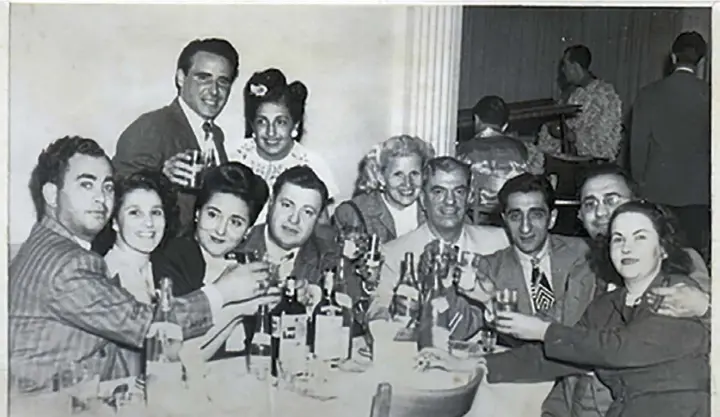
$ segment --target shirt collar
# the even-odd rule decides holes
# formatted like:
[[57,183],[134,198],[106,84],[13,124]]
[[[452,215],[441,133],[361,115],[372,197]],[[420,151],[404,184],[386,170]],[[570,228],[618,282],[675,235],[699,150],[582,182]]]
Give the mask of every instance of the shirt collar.
[[41,222],[44,226],[57,233],[63,236],[76,242],[80,246],[84,249],[90,251],[92,247],[92,242],[85,240],[74,234],[65,226],[56,219],[50,215],[46,215]]
[[463,224],[461,232],[458,238],[455,242],[450,242],[446,241],[440,237],[435,235],[429,225],[429,222],[427,222],[421,226],[427,228],[428,233],[430,237],[427,241],[431,241],[436,239],[441,241],[452,246],[457,245],[462,249],[466,249],[467,234],[466,230],[466,226],[467,225]]
[[198,142],[198,143],[202,143],[205,139],[205,134],[202,127],[206,120],[201,117],[193,110],[189,106],[181,96],[178,99],[179,104],[189,123]]
[[688,72],[694,74],[697,72],[693,69],[688,67],[682,66],[677,66],[674,70],[673,72]]
[[282,248],[273,242],[269,235],[269,225],[266,225],[264,232],[266,251],[267,255],[271,262],[275,262],[279,263],[288,260],[292,260],[296,257],[299,247],[286,250]]
[[532,264],[533,259],[536,259],[537,261],[541,261],[545,259],[549,256],[550,246],[550,240],[549,235],[540,252],[534,257],[524,253],[517,248],[517,247],[513,245],[514,250],[521,262],[529,264],[533,265]]

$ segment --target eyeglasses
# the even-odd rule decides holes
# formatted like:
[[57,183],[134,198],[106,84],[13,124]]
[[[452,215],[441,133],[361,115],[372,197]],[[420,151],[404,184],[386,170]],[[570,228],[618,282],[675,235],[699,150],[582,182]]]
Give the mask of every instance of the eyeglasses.
[[614,208],[625,202],[630,198],[622,196],[618,194],[607,194],[603,196],[602,200],[598,200],[598,199],[594,197],[590,197],[586,199],[581,202],[580,210],[584,213],[588,213],[596,210],[600,203],[605,206]]

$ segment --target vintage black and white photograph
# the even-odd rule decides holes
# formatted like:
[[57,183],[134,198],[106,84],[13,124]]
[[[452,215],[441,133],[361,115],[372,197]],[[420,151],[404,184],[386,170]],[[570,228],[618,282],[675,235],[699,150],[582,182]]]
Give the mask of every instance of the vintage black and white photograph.
[[9,101],[7,349],[9,416],[166,417],[204,416],[461,417],[709,417],[711,413],[711,7],[528,6],[459,4],[14,4],[9,5]]

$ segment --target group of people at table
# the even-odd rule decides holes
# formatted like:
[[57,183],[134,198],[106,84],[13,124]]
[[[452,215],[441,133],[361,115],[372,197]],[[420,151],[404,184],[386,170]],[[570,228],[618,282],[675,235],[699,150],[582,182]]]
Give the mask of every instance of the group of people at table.
[[[222,131],[211,122],[223,108],[237,73],[238,55],[226,41],[214,39],[191,42],[180,55],[176,76],[178,96],[170,106],[142,116],[123,132],[112,160],[94,140],[70,135],[57,140],[40,153],[29,184],[38,220],[12,260],[9,269],[9,347],[11,387],[20,397],[50,391],[58,366],[75,362],[105,380],[137,375],[141,370],[141,347],[154,316],[152,300],[158,280],[167,276],[173,281],[174,307],[189,349],[196,349],[207,360],[225,355],[228,348],[204,339],[225,321],[240,316],[253,316],[260,305],[278,303],[281,289],[259,289],[275,267],[279,277],[294,276],[303,284],[301,294],[308,306],[317,302],[322,271],[336,267],[343,256],[342,233],[360,226],[381,241],[382,267],[363,320],[377,326],[387,321],[404,253],[412,252],[417,260],[428,245],[440,241],[480,255],[474,283],[448,295],[449,313],[462,311],[462,321],[453,327],[451,339],[468,340],[484,326],[484,308],[496,287],[518,290],[518,312],[497,313],[496,329],[512,339],[510,351],[485,356],[477,365],[485,368],[488,382],[558,381],[543,406],[543,415],[643,415],[674,416],[709,415],[710,278],[705,263],[694,250],[686,248],[672,215],[662,207],[641,199],[626,172],[612,164],[597,165],[582,182],[578,216],[591,237],[590,241],[551,234],[557,214],[553,187],[543,175],[522,173],[504,183],[497,198],[504,227],[467,224],[466,213],[473,197],[470,166],[451,156],[436,157],[430,144],[405,134],[387,139],[361,160],[356,197],[335,205],[332,199],[337,193],[329,169],[300,144],[307,89],[299,82],[288,84],[280,71],[273,69],[254,74],[245,86],[247,137],[239,150],[225,150]],[[189,187],[193,173],[187,150],[199,150],[214,160],[197,187]],[[258,252],[260,260],[242,264],[227,258],[229,253]],[[353,300],[360,295],[358,277],[349,272],[345,290]],[[228,340],[233,330],[252,337],[250,320],[214,340]]]

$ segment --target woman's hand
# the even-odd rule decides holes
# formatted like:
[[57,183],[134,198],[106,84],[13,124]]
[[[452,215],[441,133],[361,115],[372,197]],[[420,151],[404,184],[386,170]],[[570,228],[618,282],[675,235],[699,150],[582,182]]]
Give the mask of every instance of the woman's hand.
[[659,297],[661,300],[660,305],[656,312],[658,314],[674,317],[684,318],[704,316],[710,304],[710,296],[699,289],[683,283],[679,283],[669,287],[661,287],[652,289],[647,296],[649,302],[654,303]]
[[246,264],[234,264],[225,269],[218,279],[214,284],[222,295],[225,303],[229,303],[243,300],[261,295],[267,292],[270,288],[269,277],[270,279],[269,266],[266,262],[254,262]]
[[543,341],[546,331],[551,323],[536,317],[513,312],[502,312],[498,311],[496,314],[496,327],[498,331],[508,334],[520,339],[532,341]]

